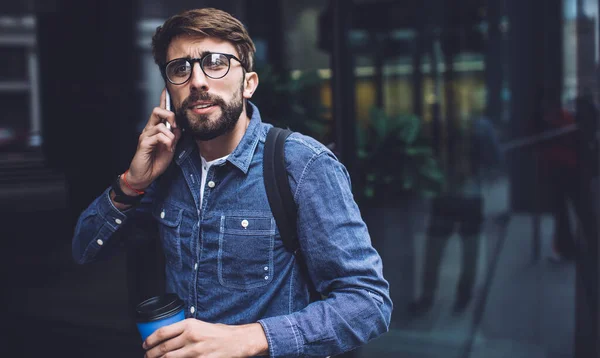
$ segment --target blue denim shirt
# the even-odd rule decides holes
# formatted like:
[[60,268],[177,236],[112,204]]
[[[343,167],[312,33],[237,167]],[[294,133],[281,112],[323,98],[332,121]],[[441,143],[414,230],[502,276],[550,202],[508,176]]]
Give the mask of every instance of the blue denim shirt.
[[[234,324],[260,323],[265,331],[271,357],[325,356],[337,354],[354,348],[388,331],[392,308],[388,282],[383,278],[381,258],[371,244],[369,234],[352,195],[349,176],[344,167],[326,147],[312,138],[294,132],[285,143],[286,163],[290,184],[298,210],[298,232],[301,254],[294,254],[284,247],[270,209],[263,181],[263,150],[267,132],[271,125],[262,123],[258,109],[250,103],[251,121],[241,142],[224,162],[210,167],[201,205],[200,201],[201,159],[194,141],[184,136],[178,144],[173,165],[149,187],[142,203],[133,209],[121,212],[111,202],[108,188],[80,215],[73,238],[73,257],[79,264],[93,261],[118,245],[111,245],[111,240],[117,241],[124,226],[142,216],[151,216],[157,221],[165,254],[167,291],[178,294],[186,303],[186,316],[213,323]],[[311,302],[311,283],[323,299]]]

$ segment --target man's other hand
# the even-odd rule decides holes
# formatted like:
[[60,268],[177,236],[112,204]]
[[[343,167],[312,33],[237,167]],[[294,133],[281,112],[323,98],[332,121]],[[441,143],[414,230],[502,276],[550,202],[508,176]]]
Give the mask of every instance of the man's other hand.
[[145,357],[150,358],[166,357],[173,358],[211,357],[220,358],[248,357],[268,354],[268,343],[262,327],[259,323],[238,326],[209,323],[194,319],[187,319],[168,326],[162,327],[149,336],[143,344],[143,348],[147,351]]

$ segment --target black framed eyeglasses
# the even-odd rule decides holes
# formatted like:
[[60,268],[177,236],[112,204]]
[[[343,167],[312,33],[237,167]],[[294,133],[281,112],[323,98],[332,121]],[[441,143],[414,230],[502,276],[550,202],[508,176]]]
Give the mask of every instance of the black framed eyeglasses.
[[229,73],[231,60],[234,59],[241,63],[242,67],[246,70],[240,59],[231,54],[217,53],[212,52],[207,54],[200,58],[182,58],[174,59],[166,63],[163,67],[163,72],[170,83],[177,85],[187,82],[191,77],[194,65],[197,61],[200,65],[200,67],[206,76],[212,79],[219,79],[224,77]]

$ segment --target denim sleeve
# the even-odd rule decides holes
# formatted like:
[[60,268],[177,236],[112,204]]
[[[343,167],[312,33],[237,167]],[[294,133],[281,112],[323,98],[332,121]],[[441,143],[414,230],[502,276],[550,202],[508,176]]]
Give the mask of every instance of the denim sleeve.
[[391,317],[392,303],[389,294],[389,283],[383,278],[381,257],[372,246],[367,228],[352,195],[349,174],[330,152],[324,151],[313,156],[304,169],[295,191],[295,199],[298,206],[298,231],[302,254],[307,264],[310,278],[325,299],[312,303],[300,311],[288,315],[267,318],[260,321],[267,337],[270,357],[324,356],[334,355],[353,349],[388,331]]
[[123,236],[135,236],[140,239],[146,235],[136,233],[132,228],[138,229],[144,225],[134,225],[133,219],[143,222],[150,219],[150,206],[154,190],[152,186],[147,189],[144,197],[138,205],[125,211],[121,211],[115,207],[110,198],[110,188],[107,189],[88,206],[79,216],[74,232],[72,243],[72,255],[75,262],[81,264],[87,263],[108,257],[123,243]]

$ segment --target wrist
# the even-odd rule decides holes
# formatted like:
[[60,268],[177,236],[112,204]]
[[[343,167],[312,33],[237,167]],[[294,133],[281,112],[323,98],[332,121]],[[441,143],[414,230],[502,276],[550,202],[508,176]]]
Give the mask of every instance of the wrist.
[[138,183],[135,179],[131,177],[130,171],[129,169],[119,176],[120,180],[120,184],[122,189],[127,189],[126,194],[133,196],[142,195],[146,187]]
[[110,196],[110,198],[113,204],[118,210],[123,211],[124,211],[132,207],[132,205],[130,204],[126,204],[115,201],[116,194],[114,190],[110,190],[109,194]]
[[141,190],[135,190],[134,191],[135,187],[130,187],[131,184],[127,185],[129,181],[126,183],[124,179],[123,174],[122,173],[119,177],[119,184],[121,189],[126,195],[131,196],[136,196],[140,195],[139,192]]
[[267,356],[269,352],[268,342],[264,331],[261,324],[257,323],[250,324],[238,326],[240,330],[240,336],[246,342],[244,355],[251,356]]
[[[144,192],[131,187],[127,182],[125,176],[127,172],[123,174],[116,177],[111,186],[112,187],[111,200],[116,203],[124,204],[129,206],[139,204],[144,196]],[[120,211],[123,209],[119,207]]]

